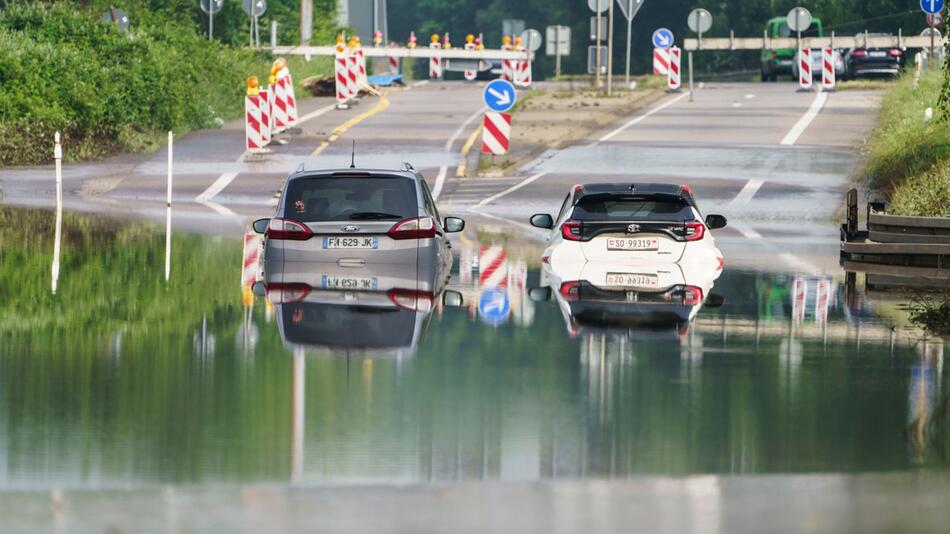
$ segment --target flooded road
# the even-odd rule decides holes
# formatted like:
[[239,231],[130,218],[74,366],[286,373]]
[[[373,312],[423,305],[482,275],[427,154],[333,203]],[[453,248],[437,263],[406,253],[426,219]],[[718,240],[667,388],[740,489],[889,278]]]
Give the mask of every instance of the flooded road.
[[[450,280],[429,286],[423,276],[338,279],[304,268],[294,276],[310,277],[311,288],[262,297],[241,286],[242,240],[175,234],[170,284],[163,280],[164,237],[159,227],[69,214],[65,215],[59,288],[50,293],[51,214],[45,211],[3,210],[2,217],[28,223],[0,229],[3,309],[0,325],[0,490],[104,490],[179,485],[290,483],[309,486],[504,481],[578,481],[660,476],[813,473],[945,472],[947,437],[942,421],[947,402],[941,344],[897,325],[891,312],[845,294],[844,277],[783,272],[730,270],[728,265],[704,291],[722,296],[722,306],[691,310],[686,321],[658,321],[645,292],[622,292],[621,302],[639,307],[630,321],[604,322],[578,312],[558,289],[545,296],[538,246],[488,237],[458,242]],[[322,336],[300,337],[300,331],[327,332]]]

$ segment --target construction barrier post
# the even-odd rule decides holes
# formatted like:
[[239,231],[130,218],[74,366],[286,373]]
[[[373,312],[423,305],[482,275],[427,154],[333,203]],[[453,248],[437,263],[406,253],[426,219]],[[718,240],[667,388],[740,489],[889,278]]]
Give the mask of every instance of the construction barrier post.
[[[466,42],[463,49],[473,51],[477,48],[474,42],[475,38],[471,33],[466,36]],[[477,76],[477,70],[465,70],[463,74],[465,79],[469,81],[474,81]]]
[[799,77],[800,90],[805,91],[811,90],[812,82],[812,73],[811,52],[809,48],[800,48],[798,55]]
[[834,53],[832,48],[827,47],[822,49],[822,86],[824,90],[834,90],[836,83],[836,75],[834,63]]
[[[441,58],[431,55],[429,63],[429,79],[441,79],[442,75],[442,69]],[[439,41],[439,37],[436,33],[431,36],[430,49],[441,49],[441,44]]]
[[676,47],[671,47],[669,51],[668,82],[668,90],[673,91],[679,91],[681,86],[681,50]]
[[503,155],[507,153],[510,147],[511,114],[492,112],[485,112],[482,133],[482,145],[481,152],[486,154],[499,155]]
[[263,147],[261,132],[262,127],[261,102],[257,78],[253,76],[247,80],[247,92],[245,100],[245,112],[246,119],[245,123],[246,139],[246,151],[253,153],[259,153]]

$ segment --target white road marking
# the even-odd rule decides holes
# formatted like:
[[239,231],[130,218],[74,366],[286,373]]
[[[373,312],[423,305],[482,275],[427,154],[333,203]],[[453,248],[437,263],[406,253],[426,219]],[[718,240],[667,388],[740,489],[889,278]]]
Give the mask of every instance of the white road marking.
[[[238,173],[232,172],[228,172],[222,174],[204,191],[195,198],[196,202],[206,205],[215,211],[227,215],[235,215],[235,213],[221,205],[211,202],[214,197],[220,193],[237,177]],[[335,109],[335,104],[331,104],[298,118],[297,124],[301,124]],[[237,160],[237,163],[242,163],[248,154],[245,150]],[[229,213],[222,213],[222,209]]]
[[513,186],[501,192],[486,198],[474,206],[477,207],[481,207],[517,190],[535,181],[551,171],[543,171],[527,178]]
[[230,216],[239,217],[238,214],[226,207],[210,200],[206,200],[202,201],[198,200],[197,202],[203,205],[224,216]]
[[[463,122],[448,139],[444,145],[444,152],[450,152],[454,143],[471,123],[483,113],[484,109],[482,108],[477,111],[468,117]],[[447,174],[448,166],[440,166],[432,192],[433,200],[437,200],[444,186],[445,179]]]
[[413,83],[412,83],[411,87],[420,87],[426,85],[431,81],[429,80],[421,80]]
[[742,104],[738,102],[733,102],[731,105],[731,107],[736,108],[738,108],[742,106]]
[[547,233],[539,229],[524,223],[484,212],[476,209],[471,209],[470,212],[480,216],[496,220],[519,228],[531,237],[540,241],[545,241],[547,237]]
[[731,206],[738,206],[748,204],[759,189],[764,184],[764,180],[750,179],[730,203]]
[[785,136],[781,141],[780,145],[793,145],[819,113],[828,98],[828,93],[823,91],[819,91],[809,108],[805,113]]
[[751,99],[756,97],[756,95],[754,94],[746,94],[743,96],[747,99]]
[[623,125],[605,135],[590,146],[592,146],[610,139],[630,127],[635,125],[656,113],[687,97],[689,93],[684,93],[684,94],[669,100],[660,105],[653,108],[647,112],[634,118]]

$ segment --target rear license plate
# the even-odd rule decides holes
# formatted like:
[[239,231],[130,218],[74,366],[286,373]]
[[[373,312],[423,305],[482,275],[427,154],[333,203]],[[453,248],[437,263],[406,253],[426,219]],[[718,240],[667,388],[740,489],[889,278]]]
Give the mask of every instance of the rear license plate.
[[888,53],[884,51],[870,51],[869,54],[870,57],[885,57]]
[[378,237],[328,237],[323,237],[323,249],[378,249]]
[[607,250],[636,251],[653,251],[659,248],[658,238],[607,238]]
[[377,289],[377,277],[346,277],[330,276],[322,275],[321,285],[323,289],[367,290],[373,290]]
[[606,286],[626,287],[649,288],[656,288],[659,284],[658,276],[651,274],[627,273],[608,273],[606,276]]

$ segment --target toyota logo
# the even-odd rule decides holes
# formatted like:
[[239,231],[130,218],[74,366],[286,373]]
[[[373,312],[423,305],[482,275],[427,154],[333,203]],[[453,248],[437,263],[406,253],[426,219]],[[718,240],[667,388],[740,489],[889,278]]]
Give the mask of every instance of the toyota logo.
[[631,224],[627,226],[627,232],[630,233],[636,233],[640,231],[641,227],[639,224]]
[[349,232],[355,232],[359,231],[359,227],[355,225],[347,225],[343,227],[342,226],[342,231]]

